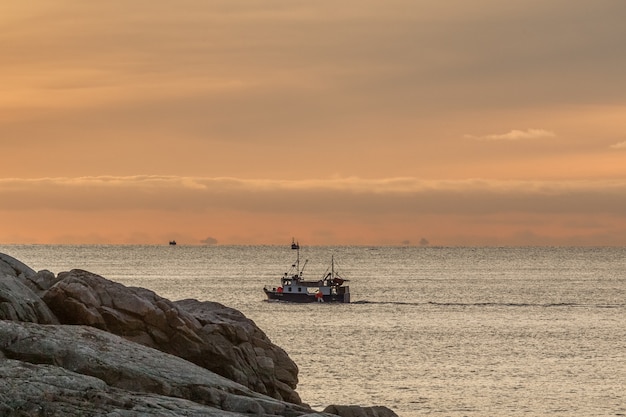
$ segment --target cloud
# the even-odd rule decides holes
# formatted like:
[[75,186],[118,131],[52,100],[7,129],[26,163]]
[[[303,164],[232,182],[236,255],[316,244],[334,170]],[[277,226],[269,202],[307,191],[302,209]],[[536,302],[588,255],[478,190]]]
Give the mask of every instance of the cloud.
[[[35,236],[27,242],[50,243],[138,243],[134,236],[147,236],[145,242],[163,243],[175,236],[185,236],[185,241],[212,244],[214,239],[224,243],[274,243],[290,239],[295,233],[300,238],[316,244],[336,244],[384,242],[418,241],[426,235],[438,244],[525,244],[530,241],[516,237],[520,230],[529,230],[555,244],[624,244],[622,236],[626,236],[626,180],[542,181],[449,180],[423,180],[411,177],[368,179],[356,177],[300,180],[248,179],[231,177],[124,176],[22,179],[0,179],[0,214],[7,224],[0,232],[0,241],[24,242],[20,236]],[[211,230],[214,238],[198,235],[202,230]]]
[[621,142],[614,144],[609,147],[612,149],[626,149],[626,141],[622,141],[624,142]]
[[483,136],[465,135],[466,138],[485,141],[514,141],[538,139],[555,137],[556,133],[543,129],[528,129],[526,130],[512,130],[503,134],[492,134]]
[[427,181],[409,177],[401,178],[367,179],[354,177],[327,179],[293,180],[247,179],[223,177],[130,176],[124,177],[106,176],[98,177],[23,179],[0,179],[0,199],[4,211],[25,211],[54,210],[90,212],[146,210],[157,212],[185,212],[282,213],[325,216],[338,215],[386,216],[395,214],[414,215],[421,213],[484,215],[499,213],[617,213],[626,215],[626,180],[586,181],[503,181],[472,179],[466,180],[435,180]]

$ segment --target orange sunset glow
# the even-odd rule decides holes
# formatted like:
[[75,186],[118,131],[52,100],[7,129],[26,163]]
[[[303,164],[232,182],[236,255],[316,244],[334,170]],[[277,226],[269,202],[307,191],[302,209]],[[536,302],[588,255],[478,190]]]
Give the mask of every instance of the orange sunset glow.
[[621,53],[626,35],[626,3],[620,0],[492,1],[268,1],[119,1],[97,2],[33,0],[0,4],[0,158],[0,244],[27,243],[97,244],[165,244],[173,238],[182,244],[286,244],[294,237],[307,244],[374,245],[530,245],[626,245],[626,55]]

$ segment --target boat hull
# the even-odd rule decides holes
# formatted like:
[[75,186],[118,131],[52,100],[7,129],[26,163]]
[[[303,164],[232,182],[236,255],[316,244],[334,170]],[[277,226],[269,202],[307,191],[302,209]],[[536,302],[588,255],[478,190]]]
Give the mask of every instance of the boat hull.
[[[263,289],[268,299],[274,301],[280,301],[296,303],[307,303],[320,302],[314,294],[280,292]],[[323,302],[340,303],[350,303],[350,293],[346,293],[344,294],[332,294],[323,296]]]

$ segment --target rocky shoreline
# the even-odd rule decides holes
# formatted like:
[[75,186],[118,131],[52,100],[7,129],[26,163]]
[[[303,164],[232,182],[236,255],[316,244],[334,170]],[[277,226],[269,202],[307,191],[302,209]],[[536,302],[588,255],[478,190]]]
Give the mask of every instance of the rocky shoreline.
[[37,272],[14,258],[0,253],[0,416],[240,416],[259,415],[302,416],[391,417],[397,414],[383,406],[370,407],[330,405],[321,413],[303,403],[297,392],[298,368],[283,349],[273,344],[262,330],[240,312],[217,303],[192,300],[170,301],[146,289],[125,286],[84,270],[76,269],[56,275],[46,270]]

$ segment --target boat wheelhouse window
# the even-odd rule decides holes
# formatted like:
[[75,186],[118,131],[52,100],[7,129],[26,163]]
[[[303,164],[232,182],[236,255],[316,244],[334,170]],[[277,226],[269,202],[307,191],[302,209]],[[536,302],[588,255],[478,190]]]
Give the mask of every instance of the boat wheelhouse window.
[[302,292],[302,288],[300,287],[298,287],[298,292]]
[[291,292],[292,290],[292,288],[290,287],[288,287],[288,291]]

